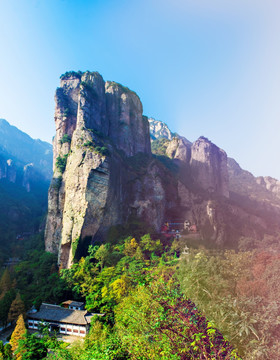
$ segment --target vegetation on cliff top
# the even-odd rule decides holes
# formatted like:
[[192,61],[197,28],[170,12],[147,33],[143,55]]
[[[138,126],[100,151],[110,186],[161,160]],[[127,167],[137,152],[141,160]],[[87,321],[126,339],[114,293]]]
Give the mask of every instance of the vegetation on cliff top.
[[108,81],[109,86],[113,87],[114,90],[120,89],[123,93],[128,94],[133,94],[137,96],[138,97],[137,93],[125,86],[119,83],[112,81]]
[[66,72],[60,76],[61,81],[62,80],[65,80],[71,78],[71,77],[75,77],[80,79],[83,73],[82,71],[68,71]]

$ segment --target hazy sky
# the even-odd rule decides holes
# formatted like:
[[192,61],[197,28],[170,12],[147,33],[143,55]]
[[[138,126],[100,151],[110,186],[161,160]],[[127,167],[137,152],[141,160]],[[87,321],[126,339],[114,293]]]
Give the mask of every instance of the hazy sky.
[[50,141],[55,132],[53,119],[54,107],[54,92],[59,83],[59,76],[67,70],[99,71],[105,79],[119,82],[137,92],[143,102],[144,114],[166,122],[172,131],[176,131],[193,142],[202,134],[222,148],[244,168],[256,175],[269,175],[280,179],[280,149],[279,145],[280,125],[280,0],[93,0],[0,0],[0,43],[1,47],[0,62],[0,116],[35,138]]

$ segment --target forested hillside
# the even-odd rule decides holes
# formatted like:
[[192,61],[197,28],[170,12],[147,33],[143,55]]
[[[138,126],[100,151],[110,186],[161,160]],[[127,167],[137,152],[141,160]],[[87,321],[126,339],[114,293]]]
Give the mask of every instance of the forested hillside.
[[[279,239],[266,238],[264,242],[254,244],[255,249],[248,248],[248,242],[245,238],[238,252],[230,250],[208,249],[198,240],[187,248],[184,237],[179,240],[154,239],[148,234],[143,234],[144,224],[134,224],[134,236],[124,236],[125,229],[113,228],[108,243],[90,246],[88,255],[82,258],[69,269],[62,270],[58,273],[53,256],[36,250],[29,250],[25,260],[10,273],[4,272],[0,282],[2,294],[1,309],[7,308],[6,313],[11,314],[8,310],[8,302],[13,309],[12,303],[18,293],[24,301],[26,311],[32,303],[39,307],[41,301],[58,302],[70,297],[78,299],[85,299],[87,310],[106,314],[102,318],[97,317],[93,320],[90,332],[83,343],[69,345],[58,342],[44,332],[43,340],[24,334],[19,350],[22,355],[30,344],[36,343],[36,351],[32,350],[38,359],[79,359],[83,360],[96,359],[154,359],[276,359],[279,352],[278,325],[279,267]],[[47,355],[44,351],[47,347],[53,351]],[[7,291],[7,284],[12,285],[12,290]],[[37,349],[41,349],[42,358],[38,354]]]

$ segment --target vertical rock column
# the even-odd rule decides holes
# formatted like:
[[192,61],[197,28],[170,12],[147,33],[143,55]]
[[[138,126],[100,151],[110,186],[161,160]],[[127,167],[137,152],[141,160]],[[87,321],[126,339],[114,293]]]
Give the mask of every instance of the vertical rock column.
[[227,165],[227,156],[225,152],[207,139],[201,136],[197,141],[193,143],[191,151],[191,157],[190,164],[192,177],[196,185],[202,189],[210,193],[223,196],[227,198],[229,197],[229,185]]
[[[64,169],[66,167],[67,157],[70,149],[72,136],[76,127],[78,103],[80,83],[80,76],[70,76],[69,78],[61,79],[60,86],[56,91],[55,96],[55,113],[54,117],[56,129],[56,134],[53,140],[53,169],[54,171],[48,195],[48,213],[45,232],[45,244],[46,250],[57,254],[61,239],[62,221],[65,195],[64,190],[64,174],[63,163],[65,163]],[[61,166],[59,169],[56,164],[59,158],[61,162]]]
[[54,141],[54,175],[49,192],[49,206],[45,237],[46,250],[59,254],[59,262],[63,268],[71,266],[72,262],[83,246],[86,238],[92,241],[97,237],[103,238],[110,226],[126,221],[130,213],[130,208],[135,199],[136,194],[129,192],[131,179],[127,166],[126,159],[139,153],[151,154],[150,145],[149,127],[147,119],[142,117],[142,105],[138,96],[133,92],[119,84],[111,82],[105,83],[101,75],[95,72],[87,72],[61,79],[61,86],[56,93],[56,108],[55,112],[56,134]]

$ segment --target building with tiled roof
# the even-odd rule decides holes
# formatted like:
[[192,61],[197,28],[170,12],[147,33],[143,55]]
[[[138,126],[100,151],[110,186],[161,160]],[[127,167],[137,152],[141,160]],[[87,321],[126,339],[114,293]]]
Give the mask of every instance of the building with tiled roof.
[[68,301],[64,301],[62,304],[63,307],[68,308],[74,310],[84,310],[84,302],[79,302],[71,300],[66,300]]
[[28,314],[28,329],[38,329],[40,323],[45,324],[49,324],[49,330],[64,334],[80,336],[84,336],[88,333],[91,319],[95,315],[103,316],[103,314],[94,314],[90,313],[86,310],[75,310],[67,308],[62,307],[58,305],[54,305],[50,304],[42,303],[40,310],[36,312],[30,311]]

